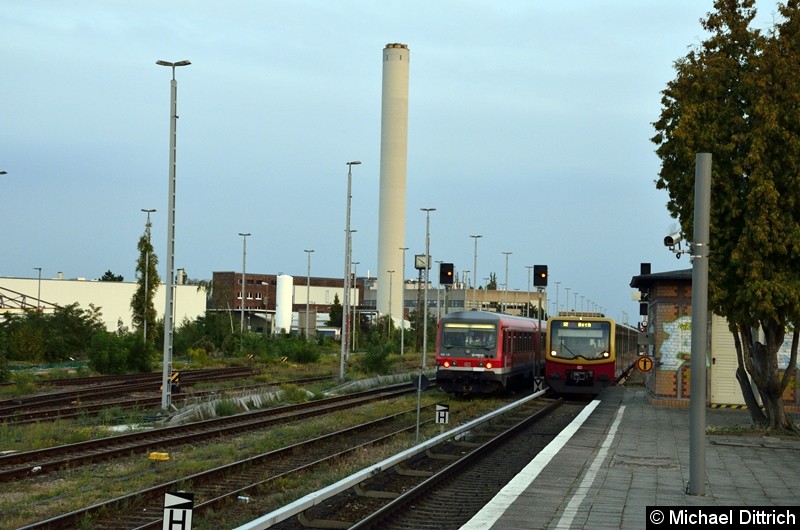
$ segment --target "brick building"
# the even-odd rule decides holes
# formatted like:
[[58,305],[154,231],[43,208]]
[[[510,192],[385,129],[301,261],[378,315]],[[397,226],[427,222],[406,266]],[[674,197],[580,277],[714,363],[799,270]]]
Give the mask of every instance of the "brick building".
[[[655,362],[655,368],[646,375],[648,393],[652,400],[665,404],[688,406],[690,395],[691,359],[692,271],[688,269],[657,273],[650,273],[649,264],[642,264],[641,274],[633,277],[630,286],[642,292],[642,320],[648,343],[647,352]],[[727,320],[718,315],[709,314],[709,342],[707,352],[707,391],[706,402],[714,406],[725,405],[744,406],[744,400],[735,374],[738,366],[733,336],[729,330]],[[786,342],[779,351],[779,366],[781,370],[787,369],[792,334],[787,334]],[[800,396],[790,384],[783,399],[787,405],[796,405]]]

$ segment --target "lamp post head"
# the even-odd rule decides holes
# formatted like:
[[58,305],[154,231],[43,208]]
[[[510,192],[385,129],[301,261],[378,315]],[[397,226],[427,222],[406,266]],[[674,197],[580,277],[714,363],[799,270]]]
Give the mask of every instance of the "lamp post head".
[[7,173],[8,172],[4,170],[0,170],[0,175],[6,175]]
[[171,62],[162,60],[157,60],[156,63],[158,65],[170,67],[172,68],[173,76],[173,81],[175,78],[175,67],[187,66],[192,63],[188,60],[183,60],[175,62]]
[[250,233],[239,233],[238,235],[242,236],[243,237],[247,237],[251,235]]
[[187,66],[191,64],[192,63],[188,60],[183,60],[175,62],[171,62],[162,60],[157,60],[155,64],[163,66],[174,67]]
[[355,160],[356,161],[352,161],[346,162],[346,165],[350,166],[355,165],[360,165],[361,163],[361,161]]
[[148,213],[152,213],[158,211],[155,209],[141,209],[142,212]]

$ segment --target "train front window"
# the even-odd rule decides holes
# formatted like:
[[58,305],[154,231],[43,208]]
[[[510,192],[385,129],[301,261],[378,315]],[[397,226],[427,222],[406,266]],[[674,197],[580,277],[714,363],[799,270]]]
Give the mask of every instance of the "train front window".
[[549,339],[551,347],[550,356],[565,359],[573,359],[582,358],[588,360],[595,360],[610,357],[610,326],[609,322],[565,321],[553,322],[550,328],[550,335]]
[[495,326],[484,324],[448,323],[443,326],[441,341],[441,346],[442,354],[454,349],[463,350],[491,350],[495,349],[497,340],[497,334]]

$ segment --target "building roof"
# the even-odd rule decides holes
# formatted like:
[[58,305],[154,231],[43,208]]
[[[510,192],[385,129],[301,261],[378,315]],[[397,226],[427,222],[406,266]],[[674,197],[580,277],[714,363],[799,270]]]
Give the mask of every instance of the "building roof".
[[691,282],[692,278],[692,270],[691,268],[685,269],[658,273],[644,274],[633,276],[630,285],[631,288],[647,289],[657,282],[673,281],[684,281]]

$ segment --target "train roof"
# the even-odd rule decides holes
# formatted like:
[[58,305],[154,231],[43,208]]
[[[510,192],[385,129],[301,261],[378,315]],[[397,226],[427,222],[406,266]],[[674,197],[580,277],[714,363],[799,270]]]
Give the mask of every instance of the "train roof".
[[500,313],[476,310],[474,311],[461,311],[447,314],[441,317],[441,321],[448,321],[453,320],[457,321],[478,322],[521,322],[532,323],[535,327],[538,323],[537,319]]

